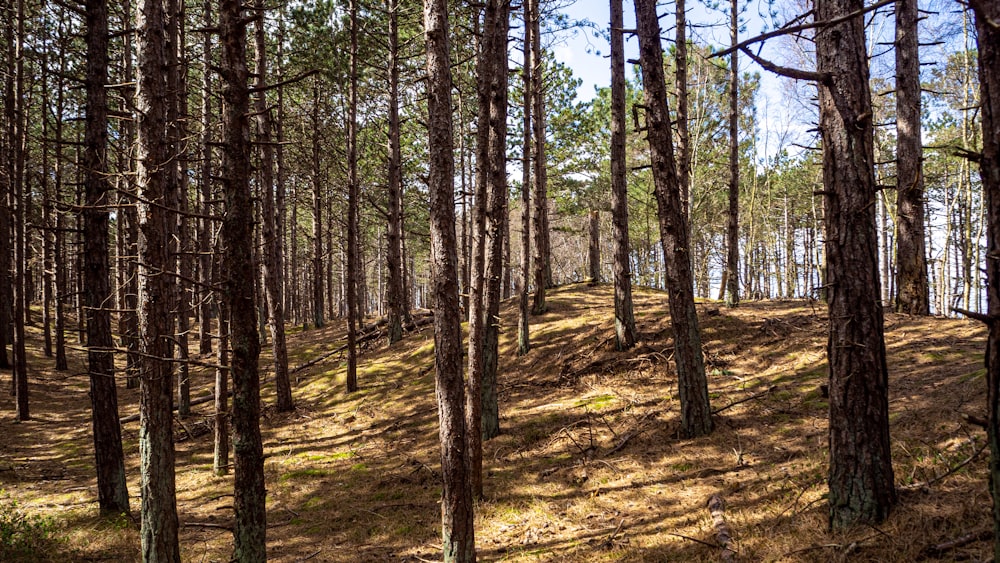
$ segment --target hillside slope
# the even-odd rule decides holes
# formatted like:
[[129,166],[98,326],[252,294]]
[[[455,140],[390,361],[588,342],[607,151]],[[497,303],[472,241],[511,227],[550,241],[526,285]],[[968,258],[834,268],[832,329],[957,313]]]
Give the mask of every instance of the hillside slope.
[[[974,456],[969,464],[939,480],[901,492],[901,505],[884,525],[840,534],[826,533],[826,490],[825,308],[809,302],[749,302],[734,310],[704,302],[699,308],[717,431],[705,439],[681,440],[666,295],[641,289],[634,294],[641,344],[625,354],[613,350],[611,286],[573,285],[549,293],[550,312],[531,320],[532,353],[519,359],[515,354],[515,304],[506,302],[502,315],[500,389],[502,435],[484,445],[486,497],[477,506],[477,543],[481,560],[530,561],[715,561],[720,557],[706,501],[713,494],[721,495],[740,561],[911,561],[932,556],[927,547],[990,527],[990,508],[982,430],[964,421],[963,414],[982,416],[985,402],[982,361],[984,331],[973,322],[940,318],[918,319],[890,314],[886,320],[894,465],[899,486],[919,485]],[[274,561],[426,561],[440,558],[437,420],[433,394],[433,338],[426,326],[389,349],[378,343],[361,356],[358,393],[345,394],[343,358],[332,356],[296,373],[295,413],[276,415],[271,384],[263,393],[270,559]],[[33,421],[16,425],[5,415],[0,441],[0,487],[28,513],[51,515],[63,540],[51,546],[52,559],[135,560],[139,541],[133,523],[97,521],[85,371],[77,353],[69,374],[33,369]],[[208,403],[177,427],[178,496],[184,561],[228,561],[231,547],[231,479],[212,476]],[[344,334],[339,326],[290,334],[291,363],[301,365],[340,345]],[[137,422],[124,426],[131,492],[138,493]],[[938,556],[943,560],[989,557],[989,542],[977,542]],[[122,416],[136,412],[137,393],[122,390]],[[208,373],[196,373],[196,395],[211,391]],[[0,393],[0,410],[11,413],[11,397]],[[49,365],[34,349],[31,366]]]

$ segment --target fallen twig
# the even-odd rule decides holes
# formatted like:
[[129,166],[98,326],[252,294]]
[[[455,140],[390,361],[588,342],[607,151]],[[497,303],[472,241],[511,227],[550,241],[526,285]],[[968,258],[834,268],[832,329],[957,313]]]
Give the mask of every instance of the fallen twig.
[[771,386],[766,390],[736,401],[712,411],[713,416],[735,406],[758,398],[771,393],[778,388],[775,386]]
[[225,530],[232,531],[232,526],[222,524],[210,523],[187,522],[182,525],[185,527],[197,527],[208,528],[221,529]]
[[[213,401],[215,398],[215,394],[210,394],[194,399],[192,399],[189,404],[193,406]],[[140,415],[137,413],[135,414],[120,418],[120,424],[125,424],[131,422],[139,421]],[[232,392],[231,390],[227,393],[227,397],[232,396]],[[174,405],[173,410],[177,410],[179,405]]]
[[669,533],[668,535],[674,536],[701,544],[709,547],[716,548],[721,547],[717,544],[701,540],[688,536],[676,533]]
[[940,557],[945,553],[954,549],[973,543],[990,539],[993,535],[993,529],[985,529],[980,531],[965,535],[953,540],[934,545],[929,545],[922,550],[922,555],[929,557]]
[[966,459],[944,473],[925,482],[912,484],[899,487],[900,490],[919,490],[927,487],[953,474],[967,465],[982,453],[986,448],[989,442],[985,442],[979,449]]

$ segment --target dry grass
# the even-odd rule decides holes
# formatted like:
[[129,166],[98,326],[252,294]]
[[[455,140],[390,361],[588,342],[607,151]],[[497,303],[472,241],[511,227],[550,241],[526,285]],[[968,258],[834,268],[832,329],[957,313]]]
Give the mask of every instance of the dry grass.
[[[713,406],[723,409],[710,438],[680,440],[671,336],[665,294],[640,289],[634,297],[642,344],[630,352],[616,352],[611,337],[611,288],[578,285],[551,292],[549,313],[532,319],[532,352],[516,358],[513,303],[504,308],[499,385],[503,435],[485,444],[486,495],[477,507],[477,544],[483,561],[714,561],[719,555],[705,502],[711,494],[722,494],[740,561],[912,561],[920,558],[925,547],[990,527],[990,501],[986,483],[986,455],[927,488],[901,492],[901,503],[885,524],[834,534],[826,532],[826,404],[819,387],[825,380],[825,309],[802,301],[746,303],[736,310],[709,303],[699,305]],[[433,332],[427,327],[393,347],[365,351],[359,370],[360,392],[345,394],[343,361],[335,356],[297,374],[295,412],[275,414],[272,385],[264,386],[269,558],[275,561],[415,561],[439,559],[439,459],[433,387]],[[136,561],[139,543],[134,522],[97,519],[84,371],[77,353],[68,373],[55,373],[34,349],[31,358],[34,421],[15,425],[7,414],[0,437],[0,486],[31,512],[53,516],[66,537],[59,548],[73,560]],[[980,449],[984,432],[963,422],[962,414],[981,414],[985,404],[982,362],[984,331],[970,321],[944,319],[916,319],[889,314],[886,321],[891,379],[890,405],[896,481],[901,486],[934,478]],[[232,536],[224,529],[232,520],[231,479],[212,476],[210,433],[189,439],[178,425],[177,479],[183,560],[228,562]],[[340,344],[340,326],[291,334],[292,364],[299,364]],[[137,424],[124,427],[131,492],[137,492]],[[944,555],[945,560],[989,558],[990,542],[978,542]],[[206,403],[184,424],[196,434],[211,408]],[[123,416],[136,410],[137,394],[123,389],[120,399]],[[197,396],[211,389],[208,373],[196,372]],[[12,412],[12,398],[0,393],[0,410]]]

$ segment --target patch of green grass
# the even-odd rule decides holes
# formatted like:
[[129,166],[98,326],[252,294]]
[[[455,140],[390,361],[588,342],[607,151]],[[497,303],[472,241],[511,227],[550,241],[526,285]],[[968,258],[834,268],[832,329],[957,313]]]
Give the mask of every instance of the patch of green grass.
[[611,394],[604,394],[593,397],[583,399],[577,402],[574,406],[577,407],[589,407],[595,410],[601,410],[606,407],[609,406],[616,401],[616,397]]
[[671,465],[671,469],[675,471],[683,473],[688,471],[693,468],[693,464],[685,462],[679,463]]
[[309,468],[307,469],[294,470],[282,474],[279,479],[282,482],[304,478],[323,477],[331,475],[331,471],[324,469]]
[[986,374],[986,368],[982,368],[969,373],[970,374],[962,375],[961,380],[962,382],[966,382],[977,379],[984,378]]
[[368,466],[364,463],[357,463],[353,465],[350,467],[351,471],[360,472],[368,471]]
[[14,499],[8,499],[4,491],[0,490],[0,561],[18,562],[23,561],[46,561],[54,558],[63,540],[57,533],[54,519],[29,514],[22,509]]

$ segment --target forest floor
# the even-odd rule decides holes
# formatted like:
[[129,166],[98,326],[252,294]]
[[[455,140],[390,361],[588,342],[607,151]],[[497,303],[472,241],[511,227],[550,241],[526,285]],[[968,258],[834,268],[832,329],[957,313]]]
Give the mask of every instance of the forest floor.
[[[849,561],[986,560],[992,555],[988,539],[939,554],[934,545],[991,529],[984,431],[962,417],[985,415],[984,330],[973,321],[886,315],[893,462],[901,500],[886,522],[837,534],[826,531],[827,404],[820,386],[826,382],[826,312],[822,304],[800,301],[747,302],[732,310],[710,301],[698,306],[716,428],[710,437],[679,439],[678,404],[666,294],[640,288],[633,297],[642,342],[633,351],[616,352],[612,338],[612,287],[572,285],[549,292],[549,312],[531,319],[532,352],[516,357],[516,303],[503,304],[499,385],[502,435],[484,445],[485,497],[476,505],[476,542],[481,561],[716,561],[721,557],[706,500],[721,494],[738,561]],[[294,374],[295,412],[277,414],[272,380],[263,388],[269,560],[282,562],[431,561],[441,559],[439,455],[433,369],[433,329],[427,325],[390,348],[376,342],[360,356],[358,393],[346,394],[344,357],[334,355]],[[12,397],[0,394],[0,508],[51,518],[51,542],[33,553],[58,561],[138,561],[139,538],[133,518],[98,519],[86,379],[82,352],[73,351],[69,372],[50,371],[51,360],[42,357],[39,329],[29,329],[33,420],[14,424]],[[232,478],[212,474],[211,402],[176,425],[178,506],[183,561],[228,562],[232,546]],[[289,331],[290,365],[301,365],[343,344],[343,323],[335,322],[320,330]],[[138,422],[123,425],[133,514],[138,514]],[[137,412],[138,393],[119,387],[122,417]],[[195,370],[193,397],[211,393],[211,374]],[[264,348],[260,365],[270,365],[270,349]]]

